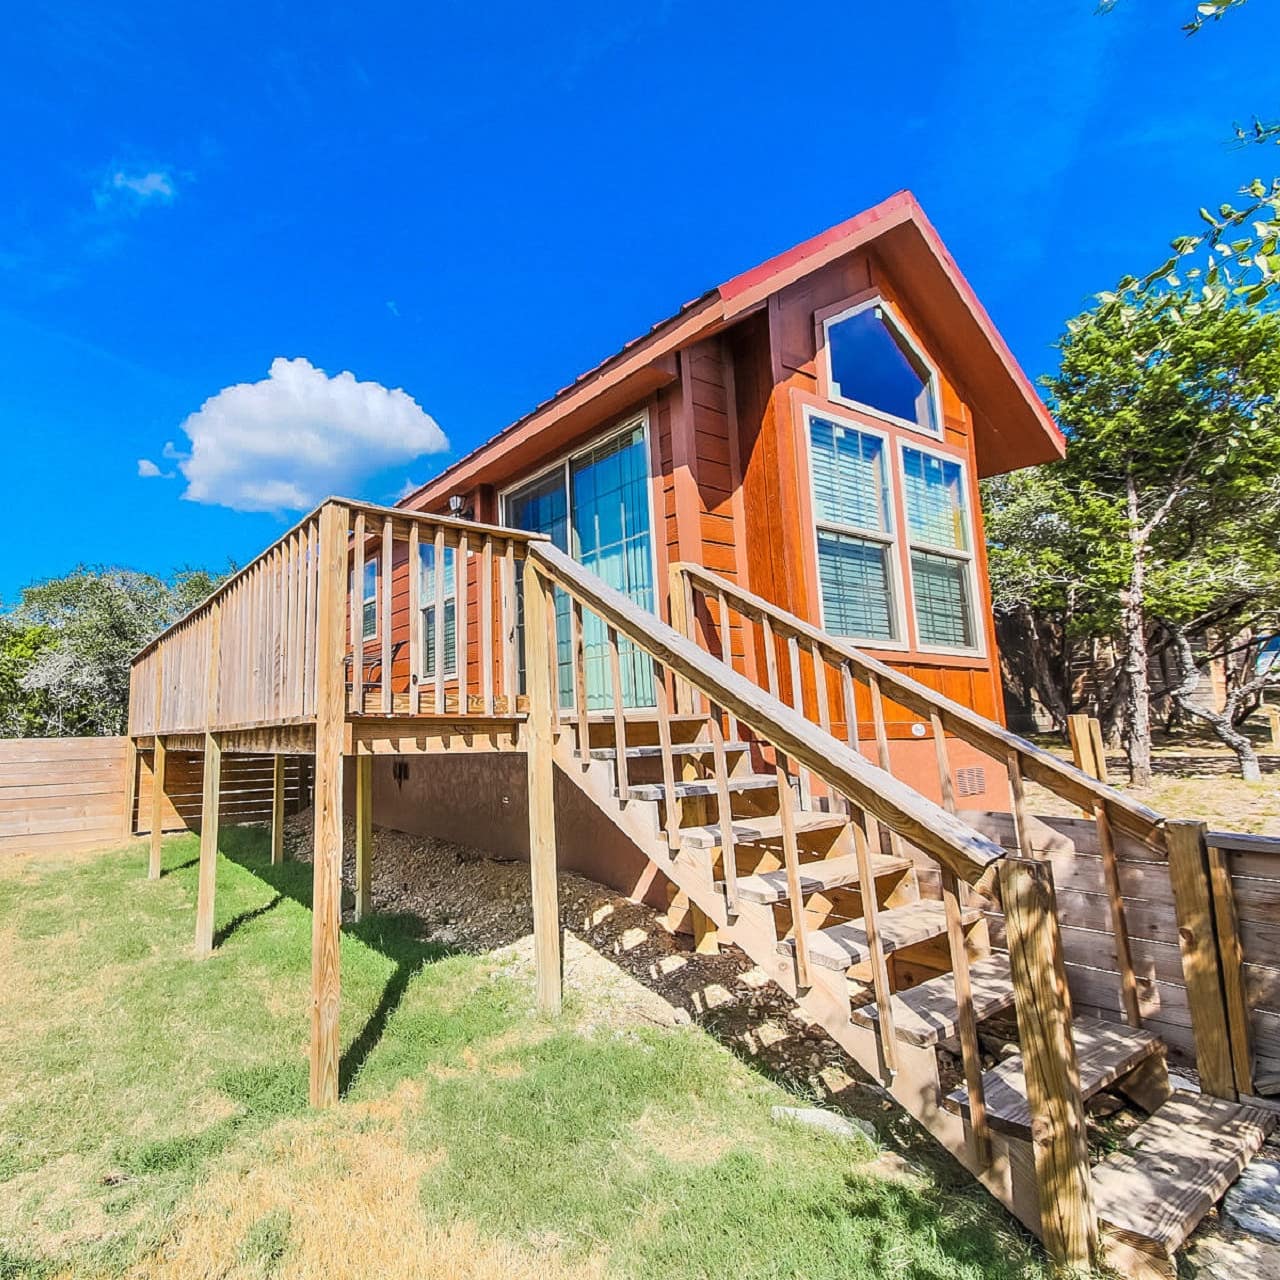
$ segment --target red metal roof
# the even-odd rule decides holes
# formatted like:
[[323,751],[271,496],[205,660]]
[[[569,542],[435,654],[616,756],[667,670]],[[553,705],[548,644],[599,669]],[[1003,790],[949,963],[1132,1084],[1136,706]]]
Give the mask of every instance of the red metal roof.
[[[1064,437],[912,193],[906,190],[742,273],[683,305],[675,314],[659,322],[400,501],[402,506],[417,507],[478,481],[514,438],[528,439],[544,423],[548,427],[569,411],[568,401],[596,381],[601,389],[616,386],[632,366],[650,364],[755,310],[768,296],[837,258],[874,241],[881,252],[915,268],[910,273],[921,288],[923,305],[935,312],[946,311],[953,327],[980,340],[979,344],[963,343],[962,371],[976,422],[980,472],[989,475],[1061,457],[1066,450]],[[573,407],[575,415],[588,405]]]

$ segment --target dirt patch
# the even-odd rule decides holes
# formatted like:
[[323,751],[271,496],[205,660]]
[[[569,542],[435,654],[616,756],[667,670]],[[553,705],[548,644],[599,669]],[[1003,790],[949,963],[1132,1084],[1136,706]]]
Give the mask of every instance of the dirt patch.
[[[129,1272],[133,1280],[208,1280],[265,1275],[277,1270],[295,1280],[364,1280],[369,1276],[410,1275],[428,1280],[544,1280],[596,1280],[603,1275],[602,1259],[570,1264],[553,1248],[519,1248],[487,1239],[468,1221],[441,1226],[425,1224],[420,1211],[420,1184],[442,1160],[441,1154],[408,1151],[389,1124],[352,1133],[348,1117],[337,1116],[319,1129],[292,1124],[279,1133],[265,1158],[251,1166],[230,1168],[207,1183],[166,1244]],[[377,1107],[413,1105],[412,1089],[381,1100]],[[367,1125],[375,1110],[367,1104],[351,1111]]]

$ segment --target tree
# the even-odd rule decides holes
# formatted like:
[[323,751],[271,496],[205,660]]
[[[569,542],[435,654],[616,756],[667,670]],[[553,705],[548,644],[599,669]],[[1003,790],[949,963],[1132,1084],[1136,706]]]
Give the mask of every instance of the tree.
[[19,606],[3,621],[9,641],[3,651],[11,656],[8,686],[0,685],[4,700],[4,733],[40,733],[48,736],[118,734],[126,729],[130,659],[140,647],[210,593],[218,580],[205,571],[181,571],[169,581],[130,570],[80,567],[65,576],[24,589]]
[[1254,545],[1274,545],[1280,531],[1280,316],[1248,306],[1194,307],[1185,292],[1142,297],[1131,307],[1101,306],[1074,319],[1060,343],[1061,367],[1047,382],[1054,409],[1070,440],[1066,461],[1058,467],[1068,522],[1074,517],[1094,549],[1085,565],[1092,582],[1114,580],[1123,660],[1125,737],[1133,783],[1144,787],[1152,781],[1148,627],[1153,618],[1184,628],[1205,610],[1205,567],[1229,556],[1222,539],[1254,529]]

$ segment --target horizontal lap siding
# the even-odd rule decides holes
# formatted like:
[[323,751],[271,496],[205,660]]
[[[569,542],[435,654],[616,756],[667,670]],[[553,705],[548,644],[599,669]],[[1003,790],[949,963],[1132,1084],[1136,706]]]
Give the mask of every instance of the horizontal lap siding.
[[1244,961],[1243,970],[1245,989],[1251,1012],[1251,1029],[1256,1056],[1255,1080],[1280,1077],[1280,856],[1263,852],[1226,851],[1225,857],[1234,894]]
[[38,849],[65,850],[102,846],[122,841],[126,790],[126,740],[122,737],[102,738],[18,739],[0,741],[0,855]]

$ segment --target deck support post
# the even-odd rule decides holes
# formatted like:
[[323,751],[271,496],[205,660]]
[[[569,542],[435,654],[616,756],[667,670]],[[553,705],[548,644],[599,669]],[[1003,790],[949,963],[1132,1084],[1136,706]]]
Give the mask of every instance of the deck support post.
[[556,868],[556,838],[554,804],[554,770],[552,734],[553,700],[557,693],[552,677],[549,641],[550,587],[537,570],[532,555],[526,555],[524,571],[525,644],[528,715],[525,723],[530,855],[537,1007],[543,1014],[558,1015],[562,1006],[562,967]]
[[[313,902],[310,1077],[309,1098],[312,1106],[327,1107],[338,1102],[340,1045],[339,1034],[343,760],[345,618],[349,509],[332,501],[321,508],[319,528],[316,657]],[[356,546],[357,564],[363,551]]]
[[125,744],[125,794],[123,824],[123,836],[125,840],[132,840],[135,832],[134,815],[138,793],[139,753],[133,736],[127,736]]
[[221,767],[222,750],[220,741],[216,734],[206,731],[203,761],[203,794],[202,799],[195,949],[198,960],[206,958],[212,953],[213,945],[217,854],[218,850]]
[[273,756],[273,775],[271,845],[271,862],[273,866],[280,866],[284,860],[285,794],[286,771],[287,757],[278,753]]
[[372,847],[372,775],[373,757],[369,755],[357,755],[354,759],[356,770],[356,827],[354,920],[359,921],[365,919],[371,911]]
[[165,795],[165,780],[167,760],[167,748],[163,737],[157,733],[153,738],[154,745],[152,761],[152,796],[148,880],[158,880],[161,874],[162,848],[163,806]]
[[1051,1258],[1062,1267],[1089,1270],[1098,1247],[1097,1217],[1094,1210],[1088,1148],[1076,1053],[1071,1030],[1072,1006],[1066,978],[1051,866],[1048,862],[1011,858],[1002,863],[1000,880],[1019,1032],[1032,1125],[1032,1143],[1041,1222],[1041,1237]]

